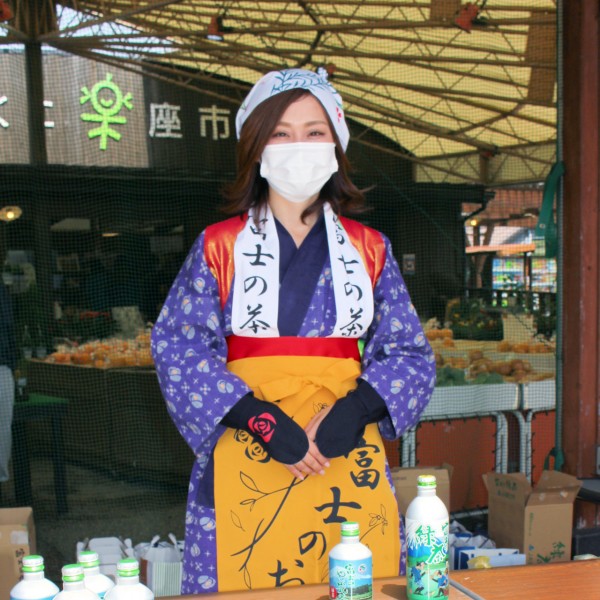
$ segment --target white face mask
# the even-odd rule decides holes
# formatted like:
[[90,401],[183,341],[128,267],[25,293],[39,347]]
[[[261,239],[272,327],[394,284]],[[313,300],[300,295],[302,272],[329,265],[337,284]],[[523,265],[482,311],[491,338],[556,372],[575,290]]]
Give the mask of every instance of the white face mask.
[[338,165],[335,155],[335,143],[307,142],[297,143],[273,144],[265,146],[261,159],[260,173],[268,182],[270,187],[286,199],[292,202],[301,203],[318,193],[325,184],[338,169]]

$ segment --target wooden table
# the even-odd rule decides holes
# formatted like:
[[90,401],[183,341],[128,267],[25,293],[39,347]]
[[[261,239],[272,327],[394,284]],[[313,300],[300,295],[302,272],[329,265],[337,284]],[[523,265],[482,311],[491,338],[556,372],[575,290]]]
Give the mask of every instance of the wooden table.
[[[301,586],[278,588],[274,590],[257,590],[241,592],[216,593],[164,598],[162,600],[174,600],[178,597],[182,600],[329,600],[328,585],[307,585]],[[391,599],[406,600],[406,581],[404,577],[377,579],[373,587],[373,600],[387,600]],[[470,596],[452,588],[451,595],[452,600],[468,600]]]
[[600,559],[576,561],[522,567],[507,567],[484,570],[468,571],[456,571],[451,574],[451,580],[459,583],[484,600],[514,599],[535,600],[570,600],[578,598],[600,598]]
[[[600,598],[600,559],[582,561],[575,561],[535,566],[507,567],[482,570],[452,571],[451,576],[451,585],[450,598],[454,600],[474,599],[495,600],[519,599],[530,600],[568,600],[576,598]],[[275,590],[261,590],[175,597],[169,599],[198,600],[328,600],[328,588],[325,584],[308,586],[279,588]],[[406,583],[403,577],[376,580],[374,587],[373,600],[406,600]]]

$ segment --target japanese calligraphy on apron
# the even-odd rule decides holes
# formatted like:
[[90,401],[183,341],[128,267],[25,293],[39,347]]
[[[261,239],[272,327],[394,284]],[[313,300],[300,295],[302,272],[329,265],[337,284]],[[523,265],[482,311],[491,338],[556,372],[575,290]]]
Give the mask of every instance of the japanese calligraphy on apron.
[[[215,494],[217,550],[217,566],[219,591],[268,588],[325,582],[328,575],[327,553],[339,540],[340,523],[346,520],[359,521],[362,542],[370,547],[374,555],[373,563],[375,577],[396,576],[399,570],[400,549],[398,508],[394,493],[385,475],[385,451],[376,423],[367,426],[360,445],[346,456],[332,459],[325,475],[309,476],[303,481],[295,479],[283,465],[274,461],[256,440],[246,431],[227,429],[215,448]],[[355,387],[361,365],[354,359],[318,356],[262,356],[235,360],[227,364],[230,370],[245,380],[260,399],[272,401],[304,427],[315,413]]]

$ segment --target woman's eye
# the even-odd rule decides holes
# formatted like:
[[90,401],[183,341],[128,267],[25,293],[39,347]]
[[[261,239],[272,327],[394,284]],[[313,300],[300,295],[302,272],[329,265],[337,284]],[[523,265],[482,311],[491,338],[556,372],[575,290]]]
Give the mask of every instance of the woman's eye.
[[288,134],[287,133],[282,131],[278,131],[273,133],[273,137],[284,137]]
[[322,136],[325,134],[321,131],[311,131],[309,134],[309,136],[313,136],[318,137],[318,136]]

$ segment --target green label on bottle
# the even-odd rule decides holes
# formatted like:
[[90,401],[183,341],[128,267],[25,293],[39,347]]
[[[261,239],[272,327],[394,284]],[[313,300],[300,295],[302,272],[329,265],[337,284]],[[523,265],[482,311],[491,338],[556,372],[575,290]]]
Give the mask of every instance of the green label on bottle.
[[449,596],[449,577],[448,540],[449,524],[447,519],[426,522],[406,518],[407,567],[407,596],[409,600],[418,600],[445,597]]

